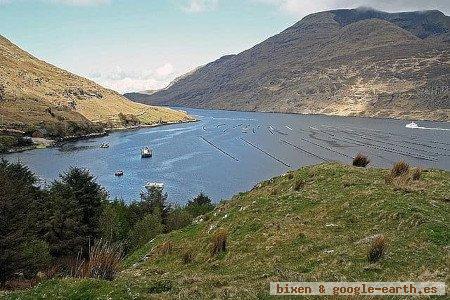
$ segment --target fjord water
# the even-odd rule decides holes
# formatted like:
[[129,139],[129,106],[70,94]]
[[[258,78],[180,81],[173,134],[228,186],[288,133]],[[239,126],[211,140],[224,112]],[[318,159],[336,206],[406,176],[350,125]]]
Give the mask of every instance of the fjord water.
[[[432,122],[416,122],[422,127],[434,129],[417,129],[405,128],[407,121],[384,119],[327,116],[184,109],[190,114],[198,118],[199,122],[165,126],[113,133],[105,137],[68,143],[59,148],[42,149],[2,156],[11,161],[21,161],[40,177],[42,184],[47,184],[72,166],[89,169],[99,183],[107,189],[112,198],[121,198],[127,201],[137,200],[146,182],[163,182],[171,202],[183,204],[202,191],[216,201],[228,198],[236,193],[248,190],[258,182],[303,166],[329,161],[339,161],[350,164],[353,156],[360,152],[365,153],[371,160],[371,167],[388,167],[398,160],[403,160],[414,166],[450,170],[450,127],[448,123]],[[153,148],[153,158],[141,159],[140,149],[146,146]],[[124,170],[124,176],[118,178],[113,174],[118,170]],[[104,150],[99,147],[103,143],[109,143],[110,147]]]

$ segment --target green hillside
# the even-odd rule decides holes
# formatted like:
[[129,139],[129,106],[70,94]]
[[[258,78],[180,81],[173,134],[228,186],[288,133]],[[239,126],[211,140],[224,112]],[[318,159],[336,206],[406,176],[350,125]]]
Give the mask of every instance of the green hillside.
[[[270,281],[445,281],[449,284],[448,271],[450,232],[450,172],[434,170],[423,171],[420,179],[414,180],[407,175],[392,180],[388,178],[389,170],[372,168],[364,169],[333,163],[303,168],[261,183],[249,192],[239,194],[220,205],[212,212],[199,218],[189,227],[158,237],[125,259],[123,272],[113,281],[78,279],[56,279],[42,283],[31,291],[8,294],[7,299],[38,299],[42,298],[79,299],[158,299],[267,298]],[[386,238],[386,252],[377,262],[369,263],[367,254],[372,241],[378,234]],[[228,237],[226,251],[212,254],[211,250],[213,237],[219,232]]]

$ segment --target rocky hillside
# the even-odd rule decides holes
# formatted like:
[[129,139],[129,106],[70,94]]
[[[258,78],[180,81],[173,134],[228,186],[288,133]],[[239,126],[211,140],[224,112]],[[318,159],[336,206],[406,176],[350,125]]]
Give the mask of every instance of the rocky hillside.
[[0,124],[3,129],[23,131],[34,135],[53,136],[61,136],[83,134],[101,131],[105,128],[110,128],[142,124],[155,124],[161,122],[173,122],[186,121],[191,118],[185,113],[166,108],[154,107],[132,102],[115,92],[104,88],[84,78],[80,77],[41,61],[17,47],[5,38],[0,36]]
[[131,100],[160,105],[176,105],[192,107],[240,110],[330,114],[421,119],[449,120],[450,111],[449,75],[450,71],[450,17],[438,11],[388,13],[371,10],[352,9],[323,12],[307,16],[288,29],[239,54],[226,56],[208,64],[177,80],[167,88],[151,95],[128,95]]
[[[411,179],[411,173],[387,181],[389,170],[357,168],[333,163],[307,167],[261,183],[249,192],[241,193],[221,204],[213,211],[195,220],[193,224],[183,229],[159,236],[127,258],[122,273],[113,281],[89,279],[57,279],[44,282],[29,291],[4,294],[6,299],[39,299],[43,297],[54,299],[268,299],[270,281],[439,281],[448,282],[448,250],[450,238],[449,172],[435,170],[423,171],[420,178]],[[382,236],[384,253],[375,260],[367,256],[372,242]],[[213,251],[218,236],[225,237],[226,245],[224,251]]]

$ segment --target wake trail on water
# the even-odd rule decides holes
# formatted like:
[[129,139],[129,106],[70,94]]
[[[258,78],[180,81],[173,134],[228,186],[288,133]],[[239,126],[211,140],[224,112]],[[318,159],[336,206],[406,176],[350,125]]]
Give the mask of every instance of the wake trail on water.
[[410,129],[414,129],[431,130],[446,131],[450,131],[450,129],[448,128],[431,127],[427,127],[420,126],[416,127],[406,127]]

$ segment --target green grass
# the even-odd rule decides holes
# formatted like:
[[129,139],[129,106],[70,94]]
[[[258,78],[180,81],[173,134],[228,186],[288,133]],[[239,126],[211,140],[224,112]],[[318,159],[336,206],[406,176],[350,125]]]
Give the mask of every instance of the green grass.
[[[123,272],[114,281],[62,279],[48,281],[29,291],[17,292],[7,295],[7,299],[38,299],[44,295],[50,298],[71,299],[160,299],[259,298],[268,298],[269,281],[448,281],[448,250],[450,235],[450,211],[448,202],[450,191],[450,173],[442,171],[424,171],[420,180],[407,182],[407,186],[385,183],[384,179],[389,170],[357,168],[338,164],[323,164],[294,171],[292,176],[281,176],[264,182],[249,192],[239,194],[207,215],[198,218],[195,223],[183,229],[158,237],[125,259]],[[382,233],[387,238],[387,254],[375,264],[367,262],[367,251],[370,245],[369,237]],[[210,254],[211,238],[219,227],[228,230],[227,252],[214,257]],[[170,240],[174,246],[174,251],[166,255],[157,255],[152,252],[153,247]],[[188,247],[193,250],[194,257],[193,262],[187,264],[182,261],[182,250]],[[297,191],[294,187],[299,179],[305,183]]]

